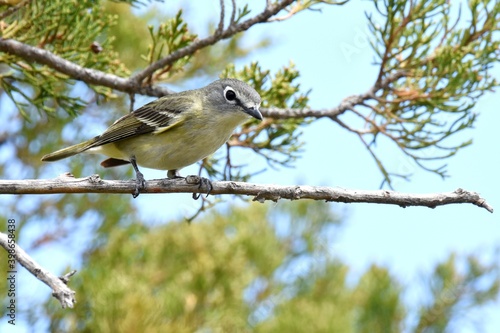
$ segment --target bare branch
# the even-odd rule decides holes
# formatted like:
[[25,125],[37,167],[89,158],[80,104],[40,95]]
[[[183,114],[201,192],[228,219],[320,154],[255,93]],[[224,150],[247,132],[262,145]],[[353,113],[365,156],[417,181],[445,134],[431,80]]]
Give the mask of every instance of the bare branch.
[[340,114],[345,110],[339,106],[335,108],[329,109],[321,109],[315,110],[311,109],[289,108],[277,108],[273,107],[271,108],[264,108],[260,109],[261,112],[264,118],[281,119],[303,118],[310,117],[317,118],[330,117],[334,117]]
[[298,2],[292,7],[288,10],[287,9],[287,14],[280,17],[276,17],[269,20],[272,22],[277,21],[282,21],[286,20],[290,18],[296,14],[304,9],[304,5],[300,2]]
[[[328,202],[357,203],[368,203],[391,204],[403,207],[414,206],[423,206],[431,208],[447,204],[470,203],[483,208],[492,213],[494,209],[477,193],[458,189],[452,192],[424,194],[401,193],[392,191],[380,190],[355,190],[317,186],[290,186],[267,184],[257,184],[228,181],[212,182],[211,194],[228,194],[254,196],[253,200],[261,202],[268,200],[276,201],[280,199],[296,200],[301,199],[324,200]],[[70,174],[65,174],[55,179],[33,180],[0,180],[0,194],[33,194],[90,193],[130,194],[134,193],[136,186],[136,181],[103,180],[97,175],[84,178],[75,178]],[[200,185],[200,176],[189,176],[182,179],[165,179],[151,180],[146,183],[146,189],[141,193],[207,193],[208,189],[206,185]]]
[[[321,12],[321,9],[316,9],[312,7],[319,3],[327,4],[332,5],[343,5],[350,0],[340,1],[323,1],[319,0],[317,1],[296,1],[296,4],[290,8],[286,10],[288,13],[282,16],[273,18],[269,20],[270,22],[279,21],[283,21],[288,19],[300,12],[307,9],[312,11],[316,11]],[[267,4],[270,5],[268,0]]]
[[19,245],[11,242],[9,243],[8,235],[0,232],[0,245],[10,254],[14,255],[16,260],[32,274],[38,279],[50,287],[53,291],[52,296],[58,300],[63,308],[68,307],[72,309],[76,301],[74,296],[75,292],[69,288],[66,284],[71,276],[75,273],[75,270],[61,277],[57,277],[34,261]]
[[319,118],[328,117],[333,119],[348,110],[352,110],[359,105],[365,105],[370,100],[378,100],[376,93],[380,90],[387,89],[390,84],[408,75],[408,73],[404,71],[398,71],[377,82],[365,93],[350,96],[346,98],[336,107],[329,109],[321,109],[317,110],[305,109],[283,108],[266,108],[261,110],[262,115],[269,118],[278,119],[303,118],[310,117]]

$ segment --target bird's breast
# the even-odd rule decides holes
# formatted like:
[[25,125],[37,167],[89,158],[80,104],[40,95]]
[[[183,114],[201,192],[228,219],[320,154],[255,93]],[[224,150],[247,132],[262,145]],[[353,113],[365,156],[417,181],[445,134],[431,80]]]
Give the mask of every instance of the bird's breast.
[[209,119],[195,121],[185,120],[183,124],[158,134],[145,134],[113,143],[109,150],[115,154],[120,151],[121,156],[112,156],[101,151],[111,157],[125,159],[135,156],[138,165],[149,168],[163,170],[171,170],[180,169],[189,165],[193,164],[218,150],[229,138],[234,130],[245,118],[239,115],[236,117],[225,119],[219,119],[217,123]]

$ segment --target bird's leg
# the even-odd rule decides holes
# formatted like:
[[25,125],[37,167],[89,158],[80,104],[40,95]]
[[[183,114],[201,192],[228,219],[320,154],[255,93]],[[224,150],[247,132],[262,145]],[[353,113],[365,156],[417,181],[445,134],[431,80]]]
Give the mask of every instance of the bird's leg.
[[146,186],[146,182],[143,175],[139,170],[138,166],[137,165],[135,156],[130,157],[130,163],[131,163],[135,171],[136,175],[136,186],[135,190],[133,194],[133,198],[135,198],[139,196],[141,190],[144,190]]
[[167,175],[168,178],[170,179],[183,178],[180,174],[178,170],[176,169],[172,169],[174,170],[168,170]]

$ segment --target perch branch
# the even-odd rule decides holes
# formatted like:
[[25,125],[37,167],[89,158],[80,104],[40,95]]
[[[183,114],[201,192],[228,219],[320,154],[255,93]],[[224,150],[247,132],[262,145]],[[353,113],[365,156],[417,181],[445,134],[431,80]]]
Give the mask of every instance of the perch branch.
[[[213,187],[210,194],[227,194],[253,196],[253,200],[261,202],[268,200],[276,201],[280,199],[296,200],[301,199],[324,200],[328,202],[357,203],[372,203],[397,205],[402,207],[415,206],[423,206],[431,208],[449,204],[469,203],[483,208],[492,213],[494,209],[477,193],[459,189],[452,192],[422,194],[402,193],[384,190],[356,190],[319,186],[291,186],[267,184],[255,184],[242,182],[224,181],[212,182]],[[91,193],[132,194],[136,187],[136,181],[103,180],[97,175],[84,178],[75,178],[70,174],[66,174],[54,179],[30,180],[0,180],[0,194],[49,194],[72,193]],[[189,176],[181,179],[160,179],[147,181],[145,190],[141,193],[207,193],[208,189],[206,185],[200,185],[200,178],[196,176]]]

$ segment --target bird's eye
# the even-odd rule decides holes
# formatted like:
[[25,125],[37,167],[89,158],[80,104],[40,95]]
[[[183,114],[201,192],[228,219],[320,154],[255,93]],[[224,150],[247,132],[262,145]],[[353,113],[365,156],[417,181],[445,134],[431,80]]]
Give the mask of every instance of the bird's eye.
[[236,99],[236,94],[234,90],[228,87],[225,91],[225,97],[227,101],[235,101]]

